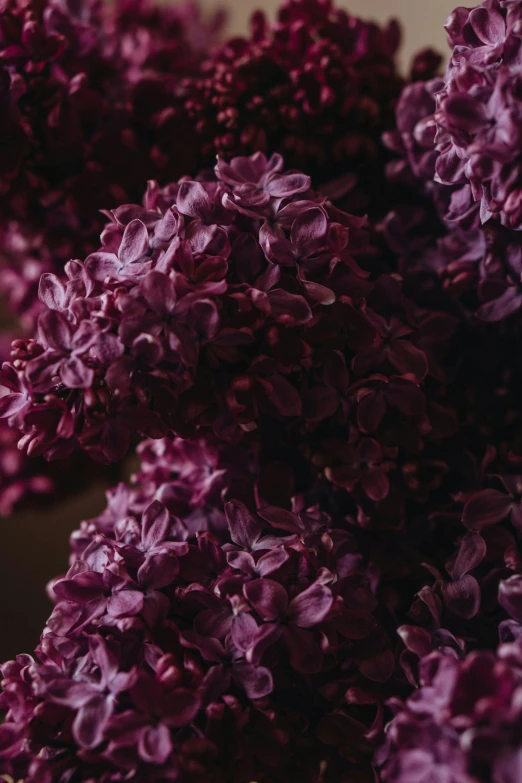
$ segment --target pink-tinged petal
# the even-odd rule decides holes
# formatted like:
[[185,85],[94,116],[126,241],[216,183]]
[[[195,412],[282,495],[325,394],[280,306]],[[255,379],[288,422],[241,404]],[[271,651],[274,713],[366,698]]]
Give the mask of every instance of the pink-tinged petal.
[[262,530],[262,525],[260,521],[252,516],[245,505],[241,502],[236,500],[232,500],[225,505],[225,515],[230,531],[231,537],[233,542],[245,549],[250,549],[258,539]]
[[62,599],[82,604],[98,598],[103,595],[104,588],[102,578],[100,574],[89,571],[78,574],[71,579],[67,578],[59,580],[53,584],[52,589],[55,595]]
[[499,603],[511,617],[519,623],[522,623],[522,574],[517,574],[507,579],[500,582],[498,590],[498,597]]
[[420,658],[430,653],[433,647],[433,642],[431,633],[425,629],[415,626],[405,625],[398,628],[397,632],[407,649],[412,652]]
[[251,646],[258,629],[257,623],[250,613],[239,613],[233,620],[231,624],[231,638],[236,648],[242,652],[246,652]]
[[109,278],[116,278],[122,268],[122,263],[114,253],[103,252],[99,251],[88,256],[85,262],[85,267],[95,280],[102,282]]
[[227,562],[233,569],[240,570],[247,574],[254,575],[256,571],[256,564],[254,558],[250,553],[241,551],[236,551],[227,553]]
[[269,695],[273,690],[273,679],[270,670],[262,666],[256,667],[248,663],[236,663],[232,670],[232,678],[236,685],[243,690],[248,698],[253,699],[260,699]]
[[85,353],[94,345],[98,337],[97,331],[89,321],[82,321],[73,336],[71,343],[71,347],[74,353],[78,355]]
[[110,616],[115,618],[132,617],[140,612],[143,606],[144,597],[142,592],[133,590],[121,590],[113,592],[107,603],[107,612]]
[[100,362],[105,365],[111,364],[121,357],[124,352],[124,347],[118,336],[107,332],[103,332],[95,337],[95,343],[92,347],[93,349],[93,353]]
[[279,547],[261,556],[257,564],[256,570],[260,577],[267,576],[274,572],[287,562],[290,556],[288,552],[283,547]]
[[363,473],[361,477],[361,485],[368,497],[376,502],[384,500],[387,496],[389,492],[389,480],[387,474],[382,470],[378,468],[373,468]]
[[470,498],[464,507],[462,518],[463,523],[470,529],[479,531],[488,526],[501,522],[510,512],[513,506],[513,501],[511,497],[495,489],[487,489],[477,493]]
[[167,508],[159,501],[155,500],[144,511],[142,517],[142,541],[145,549],[152,549],[167,539],[170,530],[171,522],[170,514]]
[[478,532],[470,531],[463,537],[457,554],[453,562],[447,565],[447,569],[453,579],[458,580],[481,563],[486,554],[487,548],[485,541]]
[[205,661],[212,662],[220,662],[225,656],[225,651],[223,645],[215,638],[208,636],[204,636],[193,631],[185,631],[180,636],[181,644],[186,648],[199,650]]
[[0,398],[0,418],[8,418],[16,414],[27,405],[27,401],[24,395],[15,393],[16,394],[7,394]]
[[298,672],[305,674],[315,674],[321,671],[323,656],[321,649],[311,632],[295,626],[292,626],[283,628],[283,638],[288,651],[291,666]]
[[196,717],[202,706],[200,697],[192,691],[187,689],[180,688],[168,694],[168,704],[169,714],[164,718],[164,722],[169,726],[175,728],[189,725]]
[[147,764],[161,765],[165,764],[172,751],[172,744],[168,727],[161,723],[158,725],[144,728],[140,734],[137,748],[139,757]]
[[212,204],[210,199],[204,188],[200,183],[192,181],[181,182],[177,196],[176,205],[180,213],[195,218],[206,220],[209,216],[212,209]]
[[299,521],[299,518],[293,513],[285,509],[274,506],[266,506],[258,511],[259,515],[265,520],[269,522],[272,527],[288,531],[293,533],[298,532],[302,532],[302,526]]
[[55,310],[59,311],[64,309],[66,298],[66,291],[64,286],[56,275],[49,273],[44,273],[40,278],[38,295],[41,301],[51,310]]
[[92,386],[94,379],[94,371],[86,366],[78,356],[72,356],[62,363],[60,369],[60,378],[67,388],[74,389],[87,389]]
[[310,177],[300,173],[292,173],[288,174],[275,174],[271,176],[266,186],[266,189],[270,195],[276,198],[286,198],[298,193],[304,192],[309,190],[311,182]]
[[290,602],[289,609],[289,618],[291,622],[303,628],[310,628],[321,623],[326,618],[333,604],[333,597],[329,588],[318,584],[313,584],[308,588],[297,596]]
[[81,748],[92,749],[98,746],[104,739],[104,734],[106,726],[113,710],[113,705],[112,700],[101,694],[87,704],[80,708],[74,720],[72,727],[72,732],[75,740]]
[[480,608],[481,596],[480,588],[475,578],[468,574],[457,581],[448,583],[443,583],[441,589],[444,602],[447,608],[456,615],[465,619],[470,619],[476,616]]
[[291,233],[291,242],[295,244],[299,251],[305,255],[309,255],[321,245],[325,238],[327,232],[328,224],[327,216],[321,208],[317,207],[305,211],[298,215],[292,224]]
[[501,43],[505,40],[506,30],[506,25],[504,17],[497,11],[491,8],[478,7],[473,9],[468,17],[474,32],[483,43],[494,46]]
[[243,593],[251,605],[259,615],[263,621],[268,622],[284,618],[288,608],[288,600],[286,591],[282,585],[270,579],[258,579],[246,583],[243,587]]
[[62,314],[54,310],[46,310],[41,313],[38,323],[38,328],[43,344],[58,351],[66,352],[70,350],[71,346],[73,331],[73,327]]
[[120,260],[125,266],[136,262],[149,252],[149,237],[147,229],[142,221],[137,219],[132,221],[126,226],[118,252],[118,256]]
[[174,555],[166,553],[158,553],[149,555],[139,569],[137,574],[138,582],[140,585],[149,589],[158,590],[172,584],[174,580],[179,572],[179,561]]
[[266,651],[271,647],[278,642],[281,636],[282,632],[281,626],[274,624],[266,624],[259,627],[245,656],[248,662],[256,665],[260,664]]
[[173,312],[176,302],[176,295],[173,284],[170,278],[160,272],[154,271],[150,271],[143,279],[140,284],[140,289],[149,306],[159,315],[166,316]]
[[497,322],[506,319],[511,315],[521,309],[522,305],[522,294],[514,287],[509,287],[500,297],[485,303],[478,309],[477,314],[480,319],[490,322]]

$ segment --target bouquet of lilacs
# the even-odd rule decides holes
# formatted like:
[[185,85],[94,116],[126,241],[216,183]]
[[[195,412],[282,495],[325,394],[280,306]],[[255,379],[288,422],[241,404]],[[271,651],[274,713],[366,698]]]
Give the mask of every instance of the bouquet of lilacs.
[[450,58],[424,49],[402,77],[395,62],[401,30],[359,20],[327,0],[285,0],[273,22],[256,12],[247,37],[226,40],[220,15],[207,20],[194,6],[150,6],[146,0],[118,0],[105,6],[91,0],[4,0],[0,8],[0,235],[0,288],[12,320],[1,347],[0,510],[5,516],[40,492],[59,499],[72,471],[88,478],[134,455],[135,472],[108,492],[106,509],[71,535],[69,569],[47,587],[54,607],[35,651],[1,666],[0,777],[22,783],[520,783],[522,770],[522,0],[486,0],[474,9],[458,7],[446,22]]

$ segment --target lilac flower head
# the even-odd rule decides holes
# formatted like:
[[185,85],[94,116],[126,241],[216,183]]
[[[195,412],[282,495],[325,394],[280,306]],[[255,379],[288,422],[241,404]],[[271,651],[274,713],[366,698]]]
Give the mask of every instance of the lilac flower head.
[[[214,532],[174,515],[155,497],[169,482],[157,443],[142,450],[145,468],[130,487],[121,486],[109,494],[109,508],[72,537],[74,555],[68,572],[49,586],[56,605],[33,658],[24,655],[4,665],[0,708],[6,713],[1,732],[2,770],[25,781],[50,780],[63,783],[73,775],[80,781],[124,781],[160,780],[199,781],[204,774],[219,782],[272,779],[273,774],[320,780],[326,759],[332,782],[342,771],[368,775],[371,761],[371,735],[380,732],[382,692],[394,670],[394,656],[377,615],[378,604],[351,536],[313,508],[250,507],[235,498],[215,505],[226,524]],[[194,477],[171,472],[170,484],[192,491]],[[202,511],[208,501],[200,492],[191,502]],[[236,470],[221,460],[221,471],[232,478]],[[153,471],[152,447],[158,452],[157,473]],[[163,453],[179,451],[165,443]]]
[[[37,494],[47,495],[53,491],[53,482],[46,469],[45,463],[39,461],[33,462],[17,448],[17,434],[2,421],[0,428],[0,516],[9,516],[15,507],[32,495]],[[0,352],[7,358],[11,341],[7,335],[3,335],[0,344]],[[10,389],[5,386],[0,386],[0,410],[2,405],[2,400],[9,395]]]
[[449,653],[434,652],[426,655],[421,662],[421,686],[404,702],[393,700],[390,705],[396,715],[387,728],[387,740],[377,757],[383,781],[387,783],[412,783],[419,780],[455,783],[515,783],[519,776],[521,751],[518,729],[520,718],[520,690],[522,686],[522,662],[520,642],[501,644],[497,651],[473,653],[462,659]]
[[115,4],[54,2],[21,3],[7,0],[0,6],[0,91],[2,103],[2,149],[10,151],[0,159],[2,266],[0,285],[9,296],[14,310],[30,319],[37,291],[25,270],[27,246],[31,249],[32,263],[61,272],[66,261],[93,247],[101,226],[99,209],[139,198],[144,182],[162,172],[165,177],[179,176],[179,148],[171,142],[174,134],[184,150],[185,166],[194,167],[188,159],[196,153],[179,107],[180,82],[197,69],[219,27],[219,20],[204,22],[193,5],[157,8],[146,0],[123,0]]
[[425,181],[433,179],[444,186],[439,193],[442,202],[446,202],[447,218],[467,225],[496,218],[507,227],[518,229],[521,225],[520,188],[520,126],[518,88],[520,61],[520,24],[522,17],[522,6],[516,2],[505,3],[500,0],[485,0],[478,7],[470,9],[459,7],[449,17],[446,24],[448,39],[453,51],[443,80],[437,80],[426,85],[414,84],[406,88],[398,107],[398,131],[394,134],[391,146],[398,151],[400,146],[416,176]]
[[[288,164],[305,170],[322,181],[362,168],[379,177],[378,161],[382,161],[379,134],[391,126],[393,106],[402,85],[394,62],[399,40],[398,24],[394,22],[384,29],[351,16],[328,0],[287,0],[280,8],[276,21],[270,25],[261,11],[253,14],[249,38],[233,38],[213,53],[202,66],[202,74],[189,84],[186,108],[199,135],[204,158],[211,161],[215,155],[226,157],[250,154],[257,150],[281,153]],[[377,192],[365,194],[377,198]]]
[[[129,447],[131,430],[155,437],[173,432],[183,437],[212,429],[223,441],[254,436],[262,418],[312,427],[337,413],[346,423],[347,415],[362,432],[373,433],[396,418],[407,417],[419,431],[428,432],[423,394],[419,386],[427,375],[434,373],[437,336],[424,338],[431,316],[410,307],[401,297],[400,282],[364,271],[357,262],[370,256],[364,220],[345,214],[309,188],[309,178],[298,172],[283,172],[281,158],[256,155],[218,163],[214,178],[180,181],[163,189],[151,182],[142,207],[127,204],[110,213],[111,221],[102,234],[102,247],[82,261],[69,262],[65,280],[46,272],[39,281],[43,307],[36,340],[14,343],[13,366],[6,369],[14,392],[6,400],[4,415],[23,430],[22,448],[55,459],[78,445],[106,463],[120,459]],[[450,332],[455,322],[447,318]]]

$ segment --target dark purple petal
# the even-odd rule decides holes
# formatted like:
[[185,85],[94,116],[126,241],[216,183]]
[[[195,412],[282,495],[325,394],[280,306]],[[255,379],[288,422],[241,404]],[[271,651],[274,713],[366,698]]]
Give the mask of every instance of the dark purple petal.
[[[243,588],[244,595],[263,621],[269,622],[284,618],[288,608],[288,600],[286,592],[283,586],[271,579],[258,579],[246,583]],[[322,615],[328,600],[320,594],[317,599],[317,608],[310,614],[310,619]],[[304,622],[308,621],[308,616],[301,606],[302,602],[297,604],[296,617],[301,612],[304,616]],[[326,611],[330,610],[331,602]]]
[[481,596],[479,585],[475,578],[468,574],[456,581],[442,584],[442,594],[444,602],[448,609],[458,616],[467,619],[471,619],[476,615],[480,608]]
[[464,508],[462,519],[463,523],[469,528],[473,530],[479,530],[502,521],[509,513],[514,505],[511,497],[497,490],[491,489],[486,489],[475,494],[468,500]]
[[333,604],[333,597],[331,592],[328,588],[318,584],[313,584],[290,602],[289,609],[289,617],[292,622],[303,628],[309,628],[319,624],[326,618]]
[[141,259],[149,251],[149,240],[147,228],[140,220],[132,220],[126,227],[123,235],[118,254],[120,261],[126,265],[132,264]]
[[259,520],[255,519],[250,513],[244,504],[239,501],[233,500],[226,504],[225,509],[226,517],[232,540],[238,545],[248,550],[253,546],[258,539],[262,530],[262,526]]

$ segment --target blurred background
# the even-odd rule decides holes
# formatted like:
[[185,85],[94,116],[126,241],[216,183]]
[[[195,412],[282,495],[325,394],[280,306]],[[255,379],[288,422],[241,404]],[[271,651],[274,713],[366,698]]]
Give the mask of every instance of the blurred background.
[[[446,44],[443,26],[448,14],[460,4],[454,0],[336,0],[338,5],[363,18],[384,22],[394,17],[400,20],[404,32],[403,47],[403,61],[407,62],[413,52],[428,45],[443,50]],[[208,9],[225,6],[229,11],[229,29],[234,33],[242,33],[247,27],[249,18],[253,10],[261,8],[268,14],[273,14],[279,4],[277,0],[230,0],[223,2],[216,0],[201,0],[202,7]],[[475,5],[474,1],[462,5]]]
[[[33,651],[51,607],[44,589],[48,580],[67,570],[68,538],[71,531],[78,527],[80,520],[97,515],[105,503],[103,482],[96,487],[58,506],[39,506],[35,500],[32,509],[18,513],[10,519],[0,520],[1,537],[0,564],[0,661],[7,660],[18,653]],[[383,22],[393,17],[399,19],[403,28],[402,64],[406,64],[414,50],[431,45],[445,53],[444,20],[457,3],[453,0],[338,0],[340,4],[359,16]],[[203,7],[210,10],[220,6],[229,10],[229,30],[236,35],[246,31],[249,17],[252,11],[260,6],[269,14],[273,14],[278,5],[278,0],[200,0]],[[107,476],[107,486],[114,482]]]

